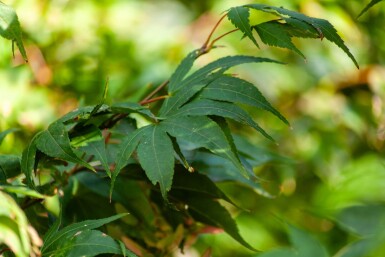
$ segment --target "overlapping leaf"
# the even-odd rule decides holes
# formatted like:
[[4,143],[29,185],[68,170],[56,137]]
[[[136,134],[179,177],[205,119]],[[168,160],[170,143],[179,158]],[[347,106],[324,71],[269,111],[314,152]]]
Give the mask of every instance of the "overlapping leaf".
[[276,116],[285,123],[289,124],[285,117],[281,114],[273,107],[271,105],[254,85],[244,80],[238,78],[227,76],[223,76],[211,83],[201,91],[200,97],[216,100],[245,104],[257,107],[266,110],[270,112]]
[[207,224],[221,228],[237,241],[244,246],[249,249],[255,251],[255,249],[246,242],[240,235],[236,224],[227,210],[216,201],[208,198],[198,197],[189,197],[186,201],[189,211],[193,217],[199,221],[203,222]]
[[199,54],[199,50],[195,50],[191,52],[184,58],[170,78],[168,86],[168,92],[171,93],[175,92],[180,86],[180,83],[191,69],[195,60]]
[[265,62],[280,63],[271,59],[258,57],[248,56],[227,56],[210,63],[196,71],[192,74],[179,83],[178,87],[178,91],[173,94],[168,98],[164,102],[159,112],[159,116],[164,117],[172,113],[189,100],[196,94],[206,86],[217,79],[220,75],[228,69],[234,66],[246,63],[256,63]]
[[186,116],[178,116],[176,117],[169,118],[161,122],[163,129],[172,136],[189,142],[193,144],[197,147],[203,147],[215,154],[230,160],[233,164],[244,176],[248,177],[248,173],[238,159],[236,153],[234,153],[224,133],[218,125],[218,124],[206,117]]
[[111,106],[110,108],[112,113],[121,113],[125,114],[134,113],[139,113],[149,118],[154,119],[155,117],[155,115],[151,112],[149,108],[141,105],[137,103],[126,102],[122,102],[120,103],[116,103],[112,105]]
[[71,145],[69,137],[64,125],[60,122],[54,122],[48,127],[49,128],[41,133],[36,140],[36,147],[42,152],[49,156],[62,159],[71,162],[77,163],[94,171],[94,168],[75,154]]
[[242,6],[238,6],[230,9],[227,14],[228,19],[233,23],[235,27],[239,28],[255,45],[259,47],[258,44],[253,35],[252,32],[249,21],[249,16],[250,16],[248,8]]
[[12,41],[12,44],[16,43],[16,44],[19,49],[21,54],[25,61],[27,61],[27,56],[22,40],[22,33],[17,15],[13,8],[1,2],[0,3],[0,36],[1,36]]
[[57,252],[61,252],[61,246],[66,243],[66,241],[70,239],[77,234],[84,231],[88,231],[102,226],[106,224],[116,220],[128,214],[118,214],[107,218],[95,220],[88,220],[72,224],[60,230],[58,230],[60,226],[61,220],[60,218],[56,221],[52,228],[48,231],[44,239],[44,243],[41,250],[43,256],[51,256]]
[[144,133],[143,137],[138,146],[137,152],[140,164],[145,171],[147,176],[154,185],[159,183],[162,196],[166,199],[167,197],[167,193],[171,188],[174,170],[174,151],[173,146],[171,140],[161,126],[155,125],[150,125],[148,129]]
[[[303,22],[314,28],[318,33],[320,39],[325,38],[334,43],[343,50],[354,63],[358,69],[359,66],[357,62],[333,26],[329,21],[322,19],[310,17],[303,14],[280,7],[278,7],[262,4],[249,4],[242,7],[248,8],[273,14],[279,16],[284,21],[294,27],[299,28],[296,34],[289,34],[281,27],[286,24],[274,23],[266,23],[269,25],[262,25],[262,28],[257,26],[256,28],[264,42],[268,44],[288,48],[302,55],[291,42],[289,35],[294,36],[298,35],[298,31],[304,30]],[[241,31],[247,35],[248,31],[254,25],[248,24],[248,26],[242,26],[238,27]],[[232,7],[229,11],[230,15],[229,18],[233,23],[235,22],[233,12],[235,12]],[[300,38],[304,35],[313,35],[308,33],[300,33]],[[295,19],[303,23],[294,22]],[[309,31],[308,27],[305,31]],[[248,14],[245,14],[248,18]],[[246,21],[245,17],[243,20]]]
[[35,168],[36,160],[37,147],[36,144],[37,140],[43,132],[39,132],[39,133],[35,135],[29,144],[23,152],[22,154],[21,163],[21,169],[24,174],[26,177],[27,185],[32,188],[36,187],[35,186],[33,176],[33,172]]
[[5,181],[9,178],[15,177],[21,173],[20,158],[19,156],[13,155],[0,155],[0,182]]
[[203,116],[214,115],[232,119],[238,122],[252,127],[271,140],[273,139],[256,123],[253,120],[248,113],[238,106],[232,103],[226,102],[215,101],[207,99],[201,99],[203,100],[194,101],[185,105],[178,110],[174,115],[177,116],[182,116],[186,115],[191,116]]

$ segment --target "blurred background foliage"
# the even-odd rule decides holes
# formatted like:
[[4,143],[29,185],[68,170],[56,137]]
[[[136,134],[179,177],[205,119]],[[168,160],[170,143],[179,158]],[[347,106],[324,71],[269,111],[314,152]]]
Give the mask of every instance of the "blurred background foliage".
[[[264,251],[277,248],[293,247],[298,250],[296,241],[308,238],[300,233],[307,233],[331,256],[360,256],[381,257],[385,251],[385,168],[384,164],[385,112],[385,8],[382,2],[357,20],[357,16],[369,1],[292,0],[270,0],[257,2],[293,9],[311,16],[327,19],[334,25],[360,64],[359,71],[340,49],[330,43],[313,40],[301,40],[297,42],[306,59],[285,50],[263,46],[257,51],[247,40],[239,41],[242,35],[235,32],[218,43],[224,46],[201,58],[198,63],[202,64],[221,56],[236,54],[253,54],[272,58],[288,63],[284,66],[266,64],[242,66],[231,71],[255,83],[265,95],[290,121],[291,129],[284,126],[274,117],[263,112],[253,113],[255,118],[276,140],[277,144],[271,143],[250,130],[234,126],[236,132],[247,136],[251,142],[290,160],[262,155],[260,165],[254,169],[261,178],[264,187],[276,197],[271,199],[260,196],[250,188],[223,183],[219,185],[241,209],[232,209],[242,234],[252,246]],[[0,39],[0,131],[12,128],[22,129],[6,137],[0,148],[0,153],[19,154],[34,134],[62,115],[82,104],[96,104],[102,96],[104,85],[109,77],[108,103],[124,100],[138,101],[151,89],[169,77],[182,58],[191,50],[199,47],[223,11],[233,6],[256,2],[249,0],[232,1],[214,0],[81,0],[9,0],[4,2],[14,7],[19,16],[30,63],[24,64],[18,53],[13,59],[10,41]],[[199,238],[189,256],[196,256],[212,245],[214,256],[259,256],[242,247],[225,234],[207,235]],[[267,17],[257,12],[250,18],[261,22]],[[221,27],[218,34],[232,29],[227,20]],[[297,231],[285,222],[301,228]]]

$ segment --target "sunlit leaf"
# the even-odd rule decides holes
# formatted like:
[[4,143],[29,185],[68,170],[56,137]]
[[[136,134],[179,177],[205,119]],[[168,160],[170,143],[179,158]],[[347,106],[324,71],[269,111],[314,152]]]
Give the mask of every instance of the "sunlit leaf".
[[149,129],[146,130],[138,146],[137,152],[140,164],[145,171],[147,176],[154,185],[159,183],[160,188],[163,198],[167,199],[167,193],[171,188],[174,171],[174,151],[171,140],[164,130],[159,126],[155,125],[151,125]]
[[213,121],[206,117],[180,116],[164,120],[161,124],[165,131],[178,139],[182,139],[196,145],[196,147],[202,147],[207,149],[214,153],[231,161],[236,168],[245,176],[248,177],[248,173],[240,162],[236,155],[232,151],[230,144],[228,142],[226,137],[220,127]]
[[10,193],[19,194],[17,195],[29,196],[35,198],[43,199],[46,197],[36,191],[24,186],[20,186],[10,185],[11,186],[4,185],[0,185],[0,190]]
[[258,46],[258,44],[253,35],[249,21],[249,9],[242,6],[237,6],[239,7],[234,7],[229,10],[227,14],[228,19],[234,24],[234,26],[241,30],[246,36],[250,38],[255,45]]
[[59,250],[61,245],[71,238],[76,234],[80,232],[94,229],[116,220],[123,217],[128,214],[118,214],[107,218],[95,220],[88,220],[72,224],[60,230],[56,231],[52,230],[49,235],[49,237],[45,236],[43,246],[41,250],[43,256],[49,256]]
[[291,36],[285,28],[285,25],[275,21],[271,21],[269,22],[261,23],[253,27],[258,33],[263,43],[273,46],[290,49],[291,50],[295,52],[304,58],[306,57],[302,54],[302,53],[292,42]]
[[252,127],[269,139],[272,140],[271,136],[270,136],[256,123],[253,120],[248,113],[238,106],[232,103],[226,102],[215,101],[207,99],[201,99],[203,100],[194,101],[185,105],[175,112],[174,116],[185,116],[183,115],[192,116],[204,116],[213,115],[232,119],[242,124],[247,125]]
[[289,124],[285,117],[281,114],[273,107],[271,105],[254,85],[244,80],[238,78],[227,76],[222,76],[208,85],[208,86],[203,89],[200,95],[200,97],[216,100],[232,102],[245,104],[257,107],[266,110],[270,112],[276,116],[285,123]]
[[22,33],[17,15],[13,8],[1,2],[0,3],[0,36],[1,36],[12,41],[12,44],[16,43],[16,44],[19,49],[21,54],[25,61],[27,61],[27,56],[22,40]]
[[359,66],[356,60],[337,32],[333,26],[329,21],[322,19],[317,18],[309,17],[303,14],[280,7],[271,6],[263,4],[249,4],[244,7],[246,7],[265,12],[274,14],[280,16],[284,20],[287,18],[293,18],[307,23],[315,28],[319,33],[321,39],[325,38],[334,43],[343,50],[354,63],[358,69]]
[[221,228],[233,238],[241,244],[247,248],[255,251],[255,249],[246,242],[240,235],[236,224],[227,210],[216,201],[208,198],[196,197],[190,197],[185,199],[189,211],[194,218],[204,223],[217,227]]
[[54,122],[49,126],[47,130],[43,131],[36,140],[36,145],[39,150],[49,156],[59,158],[68,161],[80,164],[86,167],[91,170],[94,170],[94,168],[75,154],[71,146],[67,131],[66,130],[64,125],[60,122]]
[[366,12],[371,8],[378,3],[382,1],[383,0],[372,0],[360,13],[357,17],[358,18]]
[[30,256],[31,246],[30,239],[28,233],[28,224],[27,219],[23,211],[19,207],[13,198],[0,190],[0,245],[7,245],[16,256],[25,257]]

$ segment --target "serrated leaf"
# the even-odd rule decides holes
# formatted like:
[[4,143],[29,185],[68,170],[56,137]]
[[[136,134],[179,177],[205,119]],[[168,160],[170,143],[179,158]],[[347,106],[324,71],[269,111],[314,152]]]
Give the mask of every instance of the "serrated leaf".
[[271,21],[269,22],[261,23],[253,27],[257,32],[261,38],[262,42],[268,45],[284,48],[286,48],[295,52],[301,56],[306,59],[304,55],[302,53],[292,42],[290,35],[285,28],[285,24],[280,23],[275,21]]
[[179,88],[179,84],[184,78],[191,69],[193,65],[193,64],[197,57],[199,53],[199,50],[195,50],[191,52],[184,58],[175,71],[172,75],[169,82],[168,87],[168,92],[170,93],[174,92]]
[[274,14],[279,16],[283,19],[289,18],[293,18],[307,23],[315,28],[319,33],[321,39],[325,38],[332,42],[342,49],[354,63],[358,69],[359,66],[356,60],[339,35],[333,26],[329,21],[322,19],[317,18],[309,17],[303,14],[280,7],[271,6],[263,4],[249,4],[244,7],[250,8],[261,11]]
[[42,132],[39,132],[34,136],[29,144],[25,150],[23,151],[21,161],[21,169],[24,174],[26,177],[27,185],[32,188],[35,188],[35,185],[33,177],[33,171],[35,170],[36,158],[36,154],[37,150],[36,143],[37,140],[40,136]]
[[168,98],[166,98],[161,107],[159,111],[159,115],[161,119],[163,119],[177,111],[179,107],[186,103],[188,101],[212,81],[216,79],[222,72],[218,73],[220,74],[217,73],[206,79],[202,79],[199,83],[187,86],[185,86],[175,93],[175,94]]
[[49,156],[62,159],[71,162],[77,163],[89,169],[94,171],[94,168],[75,154],[73,150],[69,139],[68,134],[63,123],[59,122],[55,122],[49,126],[48,129],[42,132],[41,133],[36,140],[36,146],[40,151]]
[[[77,233],[71,238],[67,241],[63,241],[61,246],[60,244],[57,249],[56,249],[46,253],[42,256],[52,256],[79,257],[77,256],[87,257],[96,256],[100,254],[122,254],[122,249],[118,242],[109,236],[99,231],[95,230],[86,230]],[[128,256],[137,256],[131,252],[127,250]]]
[[248,177],[248,173],[239,161],[237,157],[232,151],[231,147],[224,133],[216,123],[207,117],[198,117],[190,116],[192,117],[179,116],[177,117],[170,118],[160,122],[163,129],[172,136],[189,142],[199,147],[205,148],[215,154],[230,160],[237,169],[246,177]]
[[282,26],[291,37],[308,38],[321,38],[323,35],[315,28],[311,25],[303,21],[297,19],[286,17],[285,16],[284,20],[287,24],[283,23]]
[[111,187],[110,196],[111,196],[116,178],[120,172],[123,167],[127,165],[128,161],[145,133],[145,131],[149,129],[151,127],[147,126],[136,130],[135,131],[124,138],[123,142],[120,143],[120,146],[118,151],[116,155],[115,164],[115,168],[112,172],[111,183]]
[[102,138],[99,140],[90,142],[86,148],[87,148],[87,153],[93,155],[95,159],[101,162],[101,164],[105,171],[108,176],[110,177],[112,176],[108,161],[107,153],[106,150],[106,146],[104,138]]
[[252,33],[251,27],[249,21],[249,9],[242,6],[238,6],[240,7],[234,7],[229,10],[227,14],[228,19],[232,22],[235,27],[239,29],[248,37],[249,37],[256,46],[259,47],[259,46]]
[[383,0],[372,0],[360,13],[357,17],[358,18],[361,16],[376,4],[382,1]]
[[255,123],[248,113],[238,106],[232,103],[215,101],[207,99],[203,99],[194,101],[185,105],[175,112],[174,116],[185,116],[183,115],[192,116],[204,116],[213,115],[232,119],[242,124],[247,125],[252,127],[258,131],[268,139],[273,140],[271,136],[266,133],[259,125]]
[[148,107],[143,106],[137,103],[127,102],[122,102],[120,103],[116,103],[112,105],[111,106],[110,108],[112,113],[123,113],[127,114],[132,113],[138,113],[143,115],[149,118],[154,119],[155,119],[155,116]]
[[13,155],[0,155],[0,183],[1,181],[5,181],[9,178],[13,178],[21,173],[20,158],[19,156]]
[[278,63],[282,63],[268,58],[264,58],[251,56],[238,55],[236,56],[229,56],[218,59],[212,62],[201,68],[189,76],[181,82],[180,88],[185,87],[183,86],[193,85],[200,81],[202,81],[207,75],[212,73],[217,70],[224,72],[230,68],[241,64],[250,63],[258,63],[265,62]]
[[233,77],[227,76],[223,76],[218,79],[214,81],[204,88],[200,94],[200,97],[216,100],[232,102],[245,104],[257,107],[266,110],[270,112],[276,116],[282,121],[287,124],[289,124],[285,117],[281,114],[269,103],[258,89],[251,83],[241,79]]
[[12,44],[16,43],[17,47],[18,47],[22,56],[27,63],[28,60],[27,56],[22,40],[22,33],[17,15],[13,8],[1,2],[0,3],[0,35],[3,37],[12,41]]
[[0,146],[6,136],[11,133],[18,131],[19,131],[19,129],[13,128],[9,129],[6,130],[1,132],[0,135]]
[[216,201],[208,198],[196,197],[191,197],[186,199],[186,204],[188,205],[188,209],[192,216],[199,221],[214,226],[224,229],[224,231],[241,244],[247,248],[251,250],[256,251],[253,247],[248,244],[240,235],[236,224],[227,210]]
[[58,118],[57,122],[61,122],[65,124],[66,124],[69,122],[77,121],[89,118],[92,111],[95,107],[96,106],[83,106],[85,107],[80,107],[76,109],[71,111],[64,115],[59,119]]
[[197,172],[190,173],[184,172],[176,172],[173,179],[172,190],[180,190],[189,192],[198,193],[204,195],[204,197],[209,197],[215,199],[222,199],[234,205],[235,205],[215,184],[214,182],[205,175]]
[[70,239],[76,234],[83,231],[94,229],[116,220],[127,215],[128,214],[118,214],[113,216],[106,218],[94,220],[88,220],[72,224],[58,231],[51,231],[48,238],[46,236],[44,239],[44,243],[41,250],[43,256],[48,256],[55,251],[58,247],[60,245],[65,241]]
[[167,193],[171,188],[174,171],[174,151],[171,140],[165,131],[160,126],[156,125],[150,125],[144,134],[138,146],[137,152],[140,164],[145,171],[147,176],[154,185],[159,183],[160,187],[161,193],[164,199],[167,199]]

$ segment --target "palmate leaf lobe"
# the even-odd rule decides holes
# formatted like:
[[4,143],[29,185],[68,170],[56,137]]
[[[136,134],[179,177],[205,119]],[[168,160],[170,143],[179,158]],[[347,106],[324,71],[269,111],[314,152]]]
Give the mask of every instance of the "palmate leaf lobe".
[[249,21],[249,9],[245,7],[241,6],[236,7],[230,8],[227,14],[228,19],[234,24],[234,26],[241,30],[244,34],[245,35],[258,47],[260,46],[258,44],[252,33],[251,27]]
[[358,18],[361,16],[371,8],[378,3],[382,1],[383,0],[372,0],[360,13],[357,17]]

